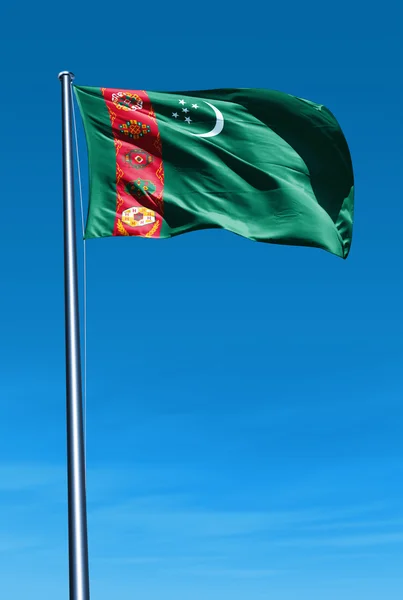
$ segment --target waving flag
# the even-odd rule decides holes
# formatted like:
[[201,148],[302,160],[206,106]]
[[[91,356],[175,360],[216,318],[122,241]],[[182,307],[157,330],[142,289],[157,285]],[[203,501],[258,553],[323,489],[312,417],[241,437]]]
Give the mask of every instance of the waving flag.
[[256,241],[318,247],[344,258],[348,255],[351,246],[354,195],[352,163],[346,140],[336,119],[325,106],[280,92],[260,89],[228,89],[186,92],[157,92],[74,86],[84,123],[89,154],[90,174],[90,199],[85,238],[112,236],[138,236],[154,238],[166,238],[190,231],[211,228],[222,228]]

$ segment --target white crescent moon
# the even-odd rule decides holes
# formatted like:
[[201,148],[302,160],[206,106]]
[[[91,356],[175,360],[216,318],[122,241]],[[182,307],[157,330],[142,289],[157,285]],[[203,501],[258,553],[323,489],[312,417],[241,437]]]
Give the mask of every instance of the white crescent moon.
[[223,129],[224,125],[224,118],[220,110],[210,103],[205,100],[205,103],[212,108],[215,114],[216,118],[216,124],[212,130],[206,133],[197,134],[191,133],[195,136],[204,138],[213,137],[221,133]]

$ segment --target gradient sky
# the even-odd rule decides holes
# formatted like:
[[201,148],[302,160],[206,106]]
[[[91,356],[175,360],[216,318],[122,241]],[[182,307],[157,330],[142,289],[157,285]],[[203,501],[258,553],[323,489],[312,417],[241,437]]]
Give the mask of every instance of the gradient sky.
[[[265,2],[93,3],[8,3],[0,14],[2,141],[0,361],[0,597],[15,600],[67,599],[67,535],[60,90],[58,71],[73,70],[78,84],[137,89],[172,90],[224,87],[263,87],[281,90],[328,106],[339,120],[351,149],[356,181],[356,210],[352,252],[346,262],[320,250],[257,244],[223,231],[202,231],[164,241],[105,238],[88,242],[88,373],[87,440],[90,562],[93,600],[396,600],[403,595],[402,284],[402,15],[397,2],[385,1],[374,10],[365,2],[292,2],[272,8]],[[87,160],[81,123],[79,133],[85,203],[87,199]]]

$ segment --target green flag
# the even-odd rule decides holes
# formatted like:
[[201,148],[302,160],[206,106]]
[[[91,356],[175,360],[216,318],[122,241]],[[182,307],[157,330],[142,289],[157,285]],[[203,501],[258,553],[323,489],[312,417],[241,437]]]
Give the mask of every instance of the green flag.
[[222,228],[255,241],[319,247],[346,259],[351,245],[354,193],[352,164],[346,140],[334,116],[324,106],[280,92],[260,89],[228,89],[186,92],[153,92],[74,86],[84,123],[89,155],[90,179],[90,199],[85,238],[112,236],[135,236],[165,238],[191,231],[209,228]]

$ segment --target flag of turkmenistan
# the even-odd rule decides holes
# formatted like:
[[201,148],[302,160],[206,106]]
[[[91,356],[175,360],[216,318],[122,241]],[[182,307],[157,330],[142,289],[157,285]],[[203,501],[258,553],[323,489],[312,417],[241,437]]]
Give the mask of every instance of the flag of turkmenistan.
[[163,238],[205,228],[222,228],[256,241],[319,247],[346,259],[351,245],[354,190],[352,164],[346,140],[334,116],[324,106],[280,92],[260,89],[227,89],[186,92],[152,92],[78,86],[74,86],[84,123],[89,154],[90,178],[90,199],[85,238],[112,236],[137,236]]

